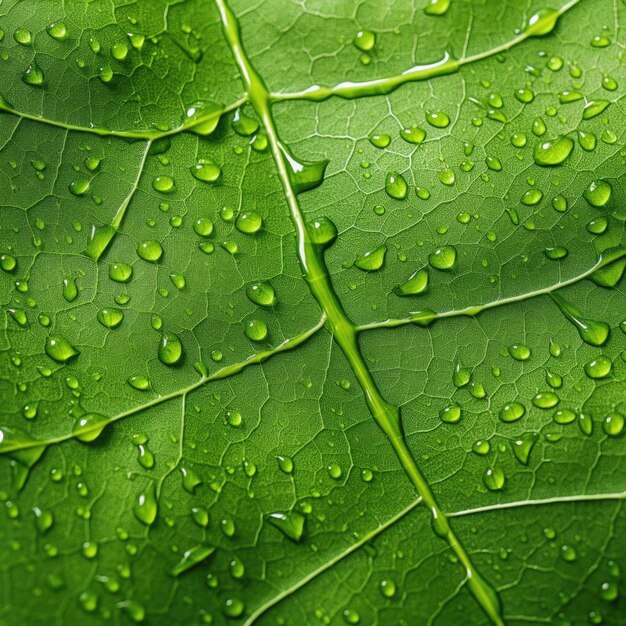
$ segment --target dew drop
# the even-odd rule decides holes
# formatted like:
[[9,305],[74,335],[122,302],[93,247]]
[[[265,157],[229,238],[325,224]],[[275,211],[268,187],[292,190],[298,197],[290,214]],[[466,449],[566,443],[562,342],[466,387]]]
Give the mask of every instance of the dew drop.
[[590,205],[597,208],[603,207],[607,205],[612,195],[612,186],[607,181],[601,180],[593,180],[583,193],[583,196]]
[[491,491],[498,491],[504,488],[505,481],[505,477],[504,473],[501,468],[497,467],[492,468],[488,468],[485,472],[483,477],[483,481],[486,487]]
[[584,366],[584,371],[589,378],[596,379],[601,379],[606,377],[610,374],[612,367],[612,361],[605,356],[600,356],[587,362]]
[[534,148],[533,157],[537,164],[543,166],[554,166],[563,163],[571,153],[575,143],[569,137],[561,136],[555,139],[537,143]]
[[142,523],[148,526],[152,525],[156,518],[158,509],[156,497],[156,489],[153,483],[141,493],[140,493],[133,508],[133,512],[136,518]]
[[47,355],[58,363],[66,363],[79,355],[80,351],[73,346],[66,338],[60,335],[51,335],[46,338],[45,349]]
[[139,244],[137,248],[137,253],[140,258],[151,263],[155,263],[159,261],[163,254],[163,249],[160,243],[155,240],[147,240]]
[[[202,159],[195,164],[191,169],[192,175],[198,180],[209,183],[213,183],[217,181],[221,174],[221,168],[215,163]],[[165,190],[168,192],[171,187]]]
[[247,234],[253,234],[257,232],[261,229],[263,221],[261,215],[254,211],[249,211],[240,213],[236,220],[236,228],[241,232]]
[[258,282],[249,284],[246,288],[246,295],[251,302],[259,306],[266,307],[271,307],[275,304],[276,300],[275,292],[272,286],[269,282]]
[[442,112],[426,112],[426,121],[434,127],[439,128],[446,128],[450,123],[449,117],[446,113]]
[[376,34],[369,30],[361,30],[357,32],[354,38],[353,43],[359,50],[366,52],[372,50],[375,44],[376,40]]
[[245,322],[244,327],[244,331],[247,337],[252,341],[258,342],[263,341],[267,337],[268,333],[268,329],[266,323],[261,320],[255,319],[250,319]]
[[456,261],[456,249],[452,246],[444,246],[437,249],[428,257],[429,263],[433,268],[440,270],[448,270],[452,269]]
[[215,547],[201,544],[193,547],[185,551],[180,561],[170,570],[170,574],[175,577],[177,577],[209,558],[215,551]]
[[385,192],[392,198],[400,200],[406,197],[408,187],[404,178],[398,172],[390,172],[386,174],[385,187]]
[[429,279],[428,268],[421,268],[414,273],[403,283],[394,288],[394,293],[399,296],[408,296],[417,295],[425,292],[428,286]]
[[99,310],[97,314],[97,318],[98,322],[107,328],[114,329],[118,327],[122,322],[124,318],[124,313],[119,309],[111,308]]
[[159,345],[158,352],[158,357],[161,362],[166,365],[173,365],[177,363],[182,359],[183,353],[183,347],[180,339],[175,333],[167,332],[162,335]]
[[96,440],[100,435],[109,422],[109,418],[100,414],[93,413],[89,413],[77,419],[72,430],[72,436],[83,442],[90,442]]
[[383,245],[373,250],[367,252],[356,260],[354,264],[356,268],[366,271],[376,271],[382,268],[387,250],[387,247]]
[[523,417],[526,411],[525,407],[520,403],[516,402],[512,402],[504,405],[500,411],[499,414],[500,419],[504,422],[513,422],[518,420]]

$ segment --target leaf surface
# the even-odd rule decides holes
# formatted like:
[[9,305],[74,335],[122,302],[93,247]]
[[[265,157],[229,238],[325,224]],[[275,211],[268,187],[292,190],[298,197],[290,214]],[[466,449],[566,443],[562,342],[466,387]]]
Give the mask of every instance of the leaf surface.
[[209,1],[60,3],[5,1],[0,8],[2,75],[0,129],[0,297],[2,301],[0,407],[0,624],[436,624],[620,624],[624,620],[626,351],[625,226],[624,1],[562,0],[547,8],[535,2],[363,2]]

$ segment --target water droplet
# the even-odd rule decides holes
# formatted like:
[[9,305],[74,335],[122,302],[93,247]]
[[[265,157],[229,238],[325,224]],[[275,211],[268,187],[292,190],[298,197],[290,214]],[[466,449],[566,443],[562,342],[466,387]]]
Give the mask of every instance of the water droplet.
[[223,518],[220,523],[222,532],[226,537],[231,538],[235,535],[236,529],[235,524],[233,520],[229,518]]
[[285,473],[289,474],[293,473],[294,469],[294,463],[292,458],[288,456],[284,455],[280,455],[276,457],[278,463],[279,469]]
[[236,220],[236,228],[241,232],[247,234],[253,234],[259,231],[262,226],[262,219],[261,215],[253,211],[249,211],[239,214]]
[[524,104],[530,103],[534,100],[535,96],[534,92],[528,88],[519,88],[514,93],[515,98],[520,102]]
[[462,413],[460,405],[455,403],[444,408],[440,411],[439,416],[442,421],[446,423],[457,423],[461,419]]
[[538,408],[545,409],[553,408],[555,406],[559,403],[559,399],[557,395],[552,392],[547,391],[545,392],[539,392],[534,396],[532,401],[534,406]]
[[83,442],[90,442],[96,440],[100,435],[109,422],[109,418],[100,414],[94,413],[89,413],[77,419],[72,430],[72,436]]
[[429,279],[428,268],[421,268],[414,273],[403,283],[394,288],[394,293],[399,296],[406,296],[417,295],[425,292],[428,286]]
[[566,247],[560,246],[551,247],[544,249],[544,253],[547,258],[551,260],[558,260],[566,258],[568,255],[568,251]]
[[610,101],[606,100],[599,100],[597,101],[591,101],[587,103],[583,109],[582,118],[586,120],[593,118],[603,113],[610,104]]
[[[217,181],[221,174],[221,168],[216,164],[207,160],[201,159],[191,169],[192,175],[198,180],[203,182],[212,183]],[[173,179],[172,184],[164,191],[169,191],[173,185]],[[158,189],[159,191],[163,191],[162,189]]]
[[369,30],[362,30],[358,31],[352,43],[360,50],[366,52],[372,50],[375,44],[376,40],[376,34]]
[[593,428],[593,422],[590,416],[584,413],[580,413],[578,416],[578,422],[580,430],[584,434],[588,436],[592,434]]
[[258,282],[249,284],[246,288],[246,295],[251,302],[259,306],[266,307],[272,307],[276,302],[275,292],[272,286],[269,282]]
[[501,468],[497,467],[492,468],[488,468],[485,472],[483,477],[483,481],[485,485],[489,490],[494,491],[498,491],[504,489],[505,480],[505,476]]
[[193,226],[195,233],[203,237],[209,237],[213,231],[214,226],[212,221],[208,218],[202,217],[196,220]]
[[234,597],[225,599],[222,609],[225,616],[229,618],[235,618],[240,617],[244,613],[245,609],[245,603],[241,599]]
[[589,152],[594,150],[596,146],[596,136],[592,133],[587,132],[580,130],[578,132],[578,138],[579,144],[585,151]]
[[140,258],[151,263],[155,263],[159,261],[163,254],[163,249],[160,243],[155,240],[148,240],[139,244],[137,248],[137,253]]
[[111,55],[117,60],[122,61],[126,59],[129,50],[127,45],[123,42],[116,42],[111,48]]
[[192,511],[192,518],[196,524],[202,528],[207,527],[209,522],[209,513],[205,508],[201,507],[193,507],[191,513]]
[[343,612],[343,617],[344,621],[348,624],[354,625],[360,623],[360,616],[358,612],[352,609],[345,609]]
[[573,410],[567,408],[556,410],[556,412],[553,415],[553,419],[557,424],[566,425],[571,423],[575,421],[577,416]]
[[97,318],[98,322],[107,328],[114,329],[118,327],[122,322],[124,318],[124,314],[121,310],[115,308],[103,309],[97,312]]
[[45,79],[43,71],[37,64],[36,62],[32,62],[27,68],[22,75],[22,81],[26,84],[35,87],[42,87]]
[[161,362],[166,365],[173,365],[179,362],[183,355],[183,347],[180,339],[176,334],[167,332],[162,335],[159,345],[158,352],[158,357]]
[[205,560],[211,556],[215,552],[215,548],[211,546],[199,544],[185,551],[180,561],[170,570],[170,574],[175,577],[179,576]]
[[525,30],[526,33],[529,37],[542,36],[549,34],[554,28],[560,15],[559,11],[554,9],[541,9],[532,15]]
[[401,200],[406,197],[408,187],[404,178],[398,172],[390,172],[386,174],[385,186],[385,190],[390,197]]
[[547,129],[546,125],[542,119],[538,117],[539,118],[535,118],[532,124],[532,132],[537,136],[542,136],[546,133]]
[[452,246],[444,246],[437,249],[428,257],[429,263],[433,268],[440,270],[448,270],[452,269],[456,261],[456,249]]
[[520,344],[514,344],[510,346],[509,345],[508,350],[509,354],[515,359],[519,361],[524,361],[528,359],[531,355],[531,350],[526,345]]
[[43,510],[38,507],[34,507],[33,512],[35,516],[35,524],[37,529],[40,534],[45,534],[52,526],[54,522],[54,517],[52,512],[45,510]]
[[383,245],[373,250],[367,252],[356,260],[354,264],[356,268],[366,271],[378,271],[383,265],[387,249],[387,247]]
[[144,491],[140,493],[133,508],[134,515],[140,522],[148,526],[152,524],[156,519],[158,506],[157,505],[155,485],[151,483]]
[[603,429],[605,433],[609,436],[616,437],[622,434],[624,429],[625,419],[623,415],[617,412],[611,412],[604,418],[603,423]]
[[499,414],[500,419],[504,422],[513,422],[523,417],[526,411],[525,407],[520,403],[516,402],[512,402],[504,405]]
[[14,40],[18,43],[25,46],[32,44],[32,35],[31,31],[25,28],[19,28],[14,31],[13,36]]
[[526,433],[512,441],[511,444],[514,455],[518,461],[524,465],[527,465],[529,461],[530,455],[535,444],[538,439],[538,435],[535,433]]
[[301,513],[297,511],[291,511],[287,512],[277,512],[273,513],[268,516],[268,522],[276,528],[288,538],[295,542],[299,542],[303,537],[305,522],[305,516]]
[[12,272],[16,269],[17,265],[17,260],[12,255],[6,254],[2,254],[0,257],[0,266],[4,271],[8,273]]
[[452,186],[455,182],[455,175],[453,171],[448,168],[439,171],[437,175],[441,183],[447,186]]
[[569,137],[561,136],[555,139],[537,143],[534,149],[533,156],[536,163],[543,166],[554,166],[563,163],[571,153],[574,143]]
[[525,192],[521,198],[521,203],[527,206],[532,206],[536,205],[540,202],[543,197],[543,193],[537,189],[530,189]]
[[243,421],[242,416],[240,412],[236,410],[228,410],[225,415],[227,423],[234,427],[238,427],[242,425]]
[[576,560],[577,556],[577,552],[576,552],[575,548],[564,544],[561,548],[561,556],[564,560],[568,562],[572,562]]
[[80,351],[73,346],[66,338],[60,335],[51,335],[47,337],[45,345],[45,350],[48,356],[59,363],[65,363],[76,357],[80,354]]
[[257,120],[242,113],[240,109],[237,109],[233,117],[232,126],[236,133],[242,136],[247,137],[256,133],[259,128],[259,123]]
[[587,362],[584,366],[585,373],[589,378],[596,379],[606,378],[610,373],[612,368],[611,360],[604,356],[600,356]]
[[600,591],[600,598],[607,602],[612,602],[618,599],[619,595],[619,589],[617,583],[613,581],[608,581],[601,584]]
[[446,113],[442,112],[426,112],[426,121],[434,127],[439,128],[445,128],[449,125],[450,121],[449,117]]
[[338,233],[335,225],[328,217],[322,217],[307,223],[307,229],[312,243],[325,248],[331,245],[336,239]]
[[71,182],[68,188],[71,193],[76,196],[82,196],[86,194],[89,190],[90,184],[89,180],[85,179],[78,179]]
[[601,180],[593,180],[583,193],[584,197],[591,206],[598,208],[606,206],[610,199],[612,194],[612,186],[607,181]]
[[250,319],[245,322],[244,326],[244,330],[247,337],[252,341],[258,342],[262,341],[266,338],[268,333],[268,329],[266,323],[261,320],[255,319]]
[[451,0],[429,0],[429,4],[424,8],[424,13],[428,15],[437,16],[441,16],[445,14],[448,10],[450,5]]
[[60,41],[67,39],[68,35],[66,25],[62,22],[54,22],[47,26],[46,30],[50,37]]
[[525,146],[527,142],[527,138],[524,132],[514,133],[511,137],[511,144],[515,147],[521,148]]
[[85,611],[90,613],[95,611],[97,608],[99,599],[97,594],[90,590],[86,590],[81,592],[78,598],[78,600],[81,606]]
[[389,144],[391,140],[390,136],[386,134],[371,134],[368,138],[372,145],[378,148],[386,148]]
[[171,176],[165,175],[161,175],[153,179],[152,184],[153,188],[157,191],[163,193],[168,193],[174,190],[174,180]]
[[321,185],[324,179],[325,171],[329,161],[325,160],[314,162],[306,162],[296,159],[287,149],[283,144],[279,144],[279,148],[282,152],[283,158],[288,169],[288,173],[293,191],[297,194],[313,189]]
[[408,143],[418,145],[422,143],[426,136],[426,132],[422,129],[418,127],[408,127],[401,130],[400,133],[401,138],[408,142]]
[[597,347],[602,346],[607,340],[610,334],[610,328],[608,324],[604,322],[591,320],[583,317],[579,311],[558,294],[553,292],[549,295],[557,305],[563,314],[576,328],[581,338],[584,342]]

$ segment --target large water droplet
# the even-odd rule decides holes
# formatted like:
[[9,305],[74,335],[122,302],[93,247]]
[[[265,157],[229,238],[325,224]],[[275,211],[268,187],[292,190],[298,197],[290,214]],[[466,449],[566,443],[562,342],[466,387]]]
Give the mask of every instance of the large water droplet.
[[448,270],[452,269],[456,261],[456,249],[452,246],[444,246],[437,249],[428,257],[429,263],[433,268],[440,270]]
[[273,513],[268,516],[268,522],[280,531],[288,538],[295,542],[299,542],[303,537],[305,521],[305,516],[301,513],[297,511],[291,511],[287,512],[277,512]]
[[162,335],[158,350],[158,357],[161,362],[166,365],[173,365],[179,362],[183,355],[183,347],[180,339],[175,333],[167,332]]
[[211,556],[215,552],[215,548],[212,546],[199,544],[185,551],[180,561],[170,570],[170,574],[175,577],[179,576],[205,560]]
[[251,302],[259,306],[266,307],[272,307],[276,301],[275,292],[272,286],[269,282],[257,282],[249,284],[246,288],[246,295]]
[[155,240],[147,240],[139,244],[137,248],[137,253],[140,258],[151,263],[155,263],[159,261],[163,254],[163,249],[160,243]]
[[612,192],[612,186],[607,181],[601,180],[593,180],[583,193],[584,197],[591,206],[598,208],[606,206],[611,198]]
[[73,346],[66,338],[60,335],[51,335],[47,337],[45,345],[45,350],[48,356],[59,363],[65,363],[76,357],[80,354],[80,351]]
[[366,271],[376,271],[382,268],[387,250],[387,247],[383,245],[373,250],[367,252],[356,260],[354,264],[356,268]]
[[156,490],[155,485],[151,483],[144,491],[140,493],[133,508],[134,515],[140,522],[148,526],[152,524],[156,519],[158,507],[156,497]]
[[571,153],[574,143],[569,137],[561,136],[555,139],[537,143],[534,149],[533,156],[536,163],[543,166],[554,166],[563,163]]
[[429,279],[428,268],[421,268],[413,274],[403,283],[394,288],[394,294],[401,296],[406,296],[417,295],[425,292],[428,286]]
[[98,438],[108,424],[110,419],[103,415],[95,413],[89,413],[77,419],[72,431],[72,436],[83,442],[91,442]]
[[385,190],[390,197],[401,200],[406,197],[408,187],[406,182],[402,175],[396,172],[390,172],[386,174],[385,186]]

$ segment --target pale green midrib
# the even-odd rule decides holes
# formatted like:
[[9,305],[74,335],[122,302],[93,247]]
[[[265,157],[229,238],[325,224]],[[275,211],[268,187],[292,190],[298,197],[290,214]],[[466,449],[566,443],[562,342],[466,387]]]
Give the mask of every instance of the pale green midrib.
[[[607,258],[602,257],[590,268],[584,272],[569,279],[535,291],[493,301],[480,305],[469,306],[462,309],[450,310],[438,313],[434,312],[428,316],[428,320],[434,320],[463,316],[473,317],[484,311],[495,308],[527,300],[544,295],[548,295],[556,291],[577,283],[587,278],[600,269],[615,262],[626,255],[626,248],[621,254]],[[418,311],[406,318],[393,318],[381,321],[364,324],[357,327],[358,332],[383,328],[392,328],[410,324],[415,324]]]
[[432,492],[428,483],[415,462],[403,437],[399,409],[386,401],[378,389],[360,351],[356,328],[345,312],[334,290],[323,259],[323,252],[311,242],[280,146],[277,132],[270,108],[270,97],[267,88],[246,55],[240,36],[238,21],[225,0],[215,0],[222,22],[224,34],[240,72],[249,100],[263,123],[296,232],[298,255],[306,282],[327,317],[327,325],[344,354],[363,391],[367,406],[374,419],[389,439],[405,471],[433,518],[437,534],[446,540],[466,571],[466,583],[470,591],[490,620],[498,626],[503,624],[498,596],[477,571],[465,550],[450,527]]
[[[277,354],[291,350],[301,345],[323,328],[327,317],[323,315],[317,324],[306,331],[284,341],[275,348],[255,353],[244,360],[224,367],[207,376],[203,376],[194,383],[169,394],[158,396],[150,401],[127,410],[112,417],[106,422],[105,427],[113,423],[178,397],[185,396],[189,393],[210,382],[226,379],[239,373],[250,365],[260,364]],[[1,454],[9,454],[26,449],[45,447],[76,438],[76,435],[70,432],[60,436],[42,440],[27,441],[13,447],[2,449]],[[80,436],[102,430],[102,423],[89,427],[81,428]]]
[[417,498],[405,508],[376,528],[365,534],[356,542],[314,570],[274,597],[266,603],[257,608],[245,621],[241,626],[252,626],[256,621],[260,617],[273,607],[318,577],[333,566],[347,557],[375,538],[403,518],[412,511],[421,503],[421,499]]
[[[523,30],[517,37],[485,51],[456,60],[452,59],[447,51],[439,61],[431,63],[412,67],[399,74],[366,81],[346,81],[330,87],[317,85],[313,85],[301,91],[281,93],[270,93],[270,100],[276,102],[296,100],[306,100],[320,102],[332,97],[338,97],[346,99],[352,99],[369,96],[389,94],[400,86],[410,82],[416,82],[456,72],[460,67],[489,58],[507,51],[535,35]],[[581,1],[579,0],[570,0],[558,9],[559,17]]]
[[558,496],[541,499],[526,500],[507,502],[451,512],[446,513],[448,517],[460,517],[472,515],[480,513],[517,508],[537,506],[542,506],[551,504],[570,503],[621,500],[626,500],[626,491],[620,492],[591,494],[581,494],[569,496]]
[[201,115],[186,122],[175,128],[164,131],[129,131],[109,129],[95,126],[91,127],[75,125],[17,110],[5,105],[0,104],[0,114],[8,114],[47,125],[81,133],[92,134],[103,137],[116,137],[128,139],[153,141],[179,134],[214,118],[219,117],[240,107],[248,101],[245,96],[217,111],[213,111],[203,116]]
[[[299,580],[253,612],[242,626],[251,626],[257,619],[271,608],[287,597],[306,585],[333,566],[347,557],[365,544],[373,540],[394,524],[402,519],[411,512],[421,503],[421,499],[418,498],[394,516],[363,537],[356,543],[339,553],[328,562],[311,572],[305,577]],[[445,513],[449,517],[463,517],[482,513],[486,513],[519,508],[547,506],[553,504],[560,504],[626,500],[626,491],[610,493],[584,494],[508,502]],[[507,618],[513,619],[512,615]]]

